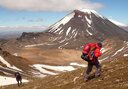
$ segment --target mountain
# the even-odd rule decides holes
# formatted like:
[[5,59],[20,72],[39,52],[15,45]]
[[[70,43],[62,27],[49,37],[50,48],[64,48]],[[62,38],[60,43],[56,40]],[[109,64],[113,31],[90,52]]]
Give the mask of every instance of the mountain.
[[[128,76],[127,78],[128,72],[127,73],[128,67],[127,65],[128,61],[128,57],[121,57],[121,58],[113,60],[111,60],[107,61],[102,64],[103,66],[102,71],[102,75],[100,77],[96,78],[93,77],[93,72],[94,74],[95,70],[90,74],[90,80],[87,82],[84,81],[84,76],[85,68],[80,68],[74,71],[64,73],[54,76],[49,76],[42,79],[38,79],[36,78],[35,80],[23,85],[22,88],[23,89],[35,89],[33,88],[40,89],[94,89],[92,88],[99,89],[127,89],[128,85]],[[5,89],[18,89],[20,88],[15,86],[17,85],[13,85],[9,86],[3,87]]]
[[[85,43],[89,41],[103,41],[108,38],[119,38],[121,40],[127,41],[127,35],[128,33],[116,25],[111,22],[106,18],[97,13],[96,11],[92,10],[74,10],[74,11],[65,17],[48,28],[48,31],[43,34],[52,34],[52,37],[51,35],[46,39],[41,39],[49,42],[53,45],[56,45],[56,48],[80,48],[83,43]],[[77,42],[79,43],[75,44],[73,44]],[[23,35],[20,37],[23,37],[24,33]],[[29,37],[27,38],[31,38],[33,37]],[[28,35],[30,35],[29,33]],[[38,37],[40,37],[39,35]]]
[[[109,58],[111,55],[112,57],[116,55],[117,53],[115,52],[120,52],[120,49],[122,49],[121,52],[122,51],[120,55],[122,55],[125,53],[126,53],[128,37],[128,32],[123,29],[119,27],[103,16],[96,12],[97,11],[84,9],[82,10],[75,10],[69,14],[59,21],[49,27],[45,32],[35,33],[23,33],[20,37],[15,40],[6,42],[3,47],[4,47],[4,49],[8,48],[8,51],[15,51],[14,48],[17,50],[19,50],[23,48],[34,47],[34,48],[49,49],[72,49],[81,50],[84,44],[88,42],[102,42],[104,46],[103,47],[105,54],[106,58],[109,54]],[[11,48],[9,47],[8,46],[9,43],[11,46]],[[110,49],[111,51],[113,52],[109,53]],[[113,49],[114,51],[112,51]],[[15,45],[16,44],[18,45]],[[108,48],[105,48],[106,47]]]
[[[128,51],[128,32],[116,25],[106,18],[95,11],[93,10],[82,9],[84,10],[75,10],[54,24],[47,28],[45,32],[30,32],[32,33],[27,32],[23,32],[21,36],[15,39],[5,40],[2,39],[0,42],[0,47],[4,50],[10,53],[11,55],[16,54],[16,55],[28,60],[28,61],[33,63],[28,65],[33,69],[39,72],[34,73],[32,74],[36,74],[39,76],[43,74],[43,76],[50,75],[54,75],[63,72],[77,69],[83,62],[80,57],[81,55],[81,51],[83,47],[84,44],[88,42],[102,42],[103,46],[102,50],[103,54],[100,58],[102,60],[113,60],[123,56],[127,55]],[[71,70],[63,70],[69,68]]]
[[[85,9],[80,11],[78,10],[76,10],[64,18],[53,25],[48,29],[50,29],[49,32],[56,33],[56,34],[60,34],[60,36],[63,35],[66,37],[70,35],[72,36],[73,34],[73,32],[77,34],[76,37],[76,39],[78,35],[83,36],[82,33],[82,31],[85,36],[87,40],[88,36],[89,37],[93,39],[100,40],[98,39],[102,40],[106,38],[106,36],[107,34],[107,37],[111,37],[118,36],[122,39],[125,40],[126,38],[122,36],[122,34],[126,35],[128,34],[124,31],[120,31],[122,30],[117,26],[111,22],[106,18],[102,16],[95,11],[93,10],[89,10]],[[99,37],[100,35],[101,37],[101,38]]]

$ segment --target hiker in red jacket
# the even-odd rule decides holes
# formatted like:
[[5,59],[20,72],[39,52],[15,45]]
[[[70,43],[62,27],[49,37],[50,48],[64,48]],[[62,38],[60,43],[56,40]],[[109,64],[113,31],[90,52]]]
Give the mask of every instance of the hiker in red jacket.
[[101,66],[98,60],[98,57],[101,56],[101,52],[100,49],[102,48],[102,44],[100,43],[89,43],[85,45],[84,48],[82,52],[81,58],[88,62],[88,66],[86,71],[85,74],[85,78],[86,82],[89,78],[88,76],[89,74],[92,70],[93,64],[97,69],[95,74],[95,78],[96,77],[100,76],[101,72]]

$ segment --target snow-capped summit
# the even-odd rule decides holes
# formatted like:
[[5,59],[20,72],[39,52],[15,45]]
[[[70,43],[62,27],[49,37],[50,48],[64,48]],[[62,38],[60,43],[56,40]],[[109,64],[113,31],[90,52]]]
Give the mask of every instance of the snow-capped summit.
[[[81,20],[85,21],[83,20],[86,19],[89,25],[90,23],[91,25],[92,19],[91,18],[91,14],[95,14],[94,15],[103,19],[105,19],[105,17],[104,17],[94,10],[84,9],[80,9],[82,10],[75,10],[69,14],[59,21],[51,26],[49,27],[52,28],[53,28],[53,29],[49,31],[49,32],[53,32],[55,29],[54,28],[56,28],[60,25],[64,25],[69,22],[72,18],[76,17],[80,18],[84,18]],[[56,31],[57,32],[60,28]]]
[[91,14],[92,13],[99,17],[104,18],[106,18],[97,12],[97,11],[94,10],[84,9],[79,10],[85,13]]
[[82,10],[78,10],[89,14],[91,14],[91,12],[95,12],[95,10],[87,9],[80,9]]
[[[75,39],[81,36],[84,38],[91,37],[93,39],[98,40],[102,40],[106,38],[105,34],[106,36],[106,33],[108,37],[110,36],[114,36],[119,34],[121,30],[120,29],[119,27],[112,24],[113,23],[108,20],[108,19],[101,15],[97,12],[94,10],[83,9],[81,10],[75,10],[66,16],[62,19],[51,26],[49,28],[48,32],[56,34],[58,34],[59,37],[55,40],[61,40],[66,38],[66,40],[67,40]],[[124,35],[120,35],[121,40],[122,39],[125,39]],[[119,29],[118,31],[114,31],[117,29]],[[61,41],[59,42],[63,42],[65,41]],[[126,34],[125,32],[122,33]]]

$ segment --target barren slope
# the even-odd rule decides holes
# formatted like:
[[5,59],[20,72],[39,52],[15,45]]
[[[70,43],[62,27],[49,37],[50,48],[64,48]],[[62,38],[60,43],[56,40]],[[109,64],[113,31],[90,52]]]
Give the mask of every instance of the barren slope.
[[45,64],[60,65],[65,65],[70,63],[71,62],[81,62],[81,57],[80,59],[81,51],[82,50],[78,51],[80,50],[66,49],[52,49],[44,50],[39,48],[33,47],[29,47],[31,48],[24,48],[17,54],[23,57],[28,59],[29,60],[34,62],[32,63],[41,63]]
[[[86,82],[84,81],[83,74],[85,69],[83,68],[70,72],[60,74],[60,75],[55,76],[51,76],[41,79],[36,79],[33,81],[29,83],[24,85],[25,86],[21,86],[20,89],[94,89],[92,88],[99,89],[127,89],[128,87],[128,76],[127,78],[128,72],[127,73],[128,68],[128,64],[127,66],[128,61],[128,57],[123,58],[118,59],[116,59],[105,62],[103,64],[102,76],[98,78],[92,78],[90,81]],[[20,88],[16,86],[17,85],[14,85],[10,86],[4,87],[4,89],[19,89]]]

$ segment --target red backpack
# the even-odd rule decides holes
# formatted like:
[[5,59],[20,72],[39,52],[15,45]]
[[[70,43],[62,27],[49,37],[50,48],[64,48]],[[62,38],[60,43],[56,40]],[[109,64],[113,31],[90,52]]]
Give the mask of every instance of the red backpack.
[[96,44],[94,43],[87,43],[84,47],[82,51],[82,54],[81,58],[87,61],[89,60],[93,60],[94,52],[94,51],[96,48]]
[[96,48],[96,44],[94,43],[87,43],[86,45],[85,43],[84,49],[83,47],[82,53],[87,54],[91,51],[92,51]]

